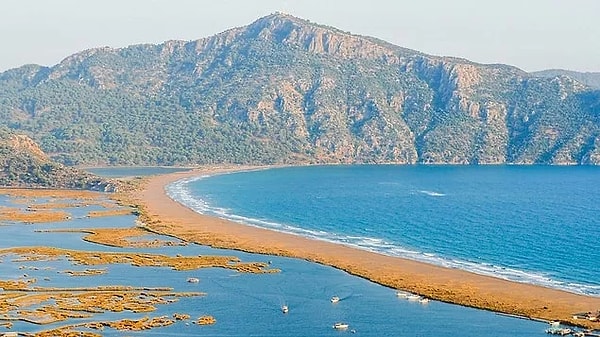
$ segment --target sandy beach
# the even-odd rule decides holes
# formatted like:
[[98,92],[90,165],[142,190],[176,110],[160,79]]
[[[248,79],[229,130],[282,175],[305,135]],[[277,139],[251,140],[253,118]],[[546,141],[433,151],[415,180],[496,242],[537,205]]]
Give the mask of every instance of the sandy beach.
[[333,243],[309,239],[298,236],[244,225],[218,218],[199,214],[169,198],[164,189],[167,184],[185,178],[231,170],[240,170],[245,168],[209,168],[150,177],[140,189],[129,196],[131,202],[140,206],[141,218],[147,228],[158,233],[174,236],[187,241],[214,247],[299,258],[335,267],[391,288],[409,291],[437,300],[504,313],[545,320],[559,320],[565,323],[599,329],[600,323],[573,318],[573,313],[594,312],[600,309],[600,298],[580,295],[554,289],[503,280],[455,269],[450,269],[405,259],[387,256]]

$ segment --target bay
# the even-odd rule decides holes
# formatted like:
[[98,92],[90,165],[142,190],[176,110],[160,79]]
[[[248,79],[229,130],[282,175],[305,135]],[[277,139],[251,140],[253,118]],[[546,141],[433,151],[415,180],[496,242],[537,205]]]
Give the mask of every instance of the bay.
[[597,219],[600,209],[600,167],[517,166],[434,166],[360,165],[356,166],[326,166],[292,167],[226,174],[181,181],[168,187],[171,196],[197,211],[252,225],[348,245],[364,249],[521,282],[536,284],[594,296],[600,296],[600,255],[596,248],[600,238]]

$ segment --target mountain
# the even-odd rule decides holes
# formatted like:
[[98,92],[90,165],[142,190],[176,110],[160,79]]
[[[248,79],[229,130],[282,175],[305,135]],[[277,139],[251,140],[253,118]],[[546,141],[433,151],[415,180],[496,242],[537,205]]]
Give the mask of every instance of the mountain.
[[15,134],[3,128],[0,128],[0,166],[2,170],[0,174],[0,187],[24,187],[29,188],[33,187],[83,189],[102,191],[114,191],[118,183],[109,181],[70,167],[65,166],[51,161],[29,137]]
[[106,47],[87,50],[68,57],[53,67],[28,65],[0,73],[0,124],[30,136],[54,159],[68,165],[179,165],[225,163],[265,164],[282,163],[333,163],[572,164],[600,164],[600,92],[565,75],[548,78],[532,75],[514,67],[500,64],[479,64],[458,58],[431,56],[369,37],[359,36],[277,12],[245,26],[194,41],[168,41],[159,45],[145,44],[116,49]]
[[600,72],[579,72],[567,70],[559,69],[549,69],[551,70],[546,70],[534,72],[531,73],[532,75],[542,77],[548,78],[552,78],[560,76],[566,76],[576,80],[592,88],[596,89],[600,89]]

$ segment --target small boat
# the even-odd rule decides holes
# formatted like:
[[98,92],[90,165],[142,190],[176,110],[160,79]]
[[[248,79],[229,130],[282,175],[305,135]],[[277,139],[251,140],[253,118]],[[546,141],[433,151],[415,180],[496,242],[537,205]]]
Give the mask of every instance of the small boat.
[[419,298],[419,302],[422,304],[426,304],[429,303],[430,300],[428,298],[424,298],[424,297],[420,299]]
[[549,334],[560,335],[562,336],[571,334],[574,331],[569,328],[562,328],[552,327],[548,329],[547,328],[545,332]]
[[399,298],[405,298],[409,295],[406,292],[398,291],[397,290],[396,295]]
[[406,296],[407,300],[412,301],[417,301],[421,299],[422,297],[418,295],[414,294],[411,294]]
[[187,282],[190,283],[199,283],[199,279],[194,277],[189,277],[191,278],[187,278]]
[[337,296],[333,296],[333,298],[332,296],[330,300],[331,302],[332,303],[336,303],[340,301],[340,298]]
[[333,327],[334,329],[339,330],[343,330],[348,329],[349,325],[346,323],[338,322],[333,325]]
[[287,305],[283,305],[281,309],[284,314],[287,313],[288,313],[289,309]]

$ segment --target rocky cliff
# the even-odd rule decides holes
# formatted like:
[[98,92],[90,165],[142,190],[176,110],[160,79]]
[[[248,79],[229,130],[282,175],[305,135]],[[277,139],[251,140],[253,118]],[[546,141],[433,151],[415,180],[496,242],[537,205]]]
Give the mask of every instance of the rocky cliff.
[[380,163],[527,164],[600,164],[600,92],[568,76],[537,77],[510,66],[477,64],[463,59],[428,55],[369,37],[359,36],[276,12],[249,25],[195,41],[169,41],[159,45],[138,45],[120,49],[98,48],[72,55],[53,67],[26,66],[0,74],[0,123],[33,137],[51,157],[67,164],[158,164],[241,163]]

